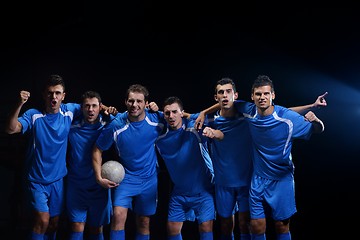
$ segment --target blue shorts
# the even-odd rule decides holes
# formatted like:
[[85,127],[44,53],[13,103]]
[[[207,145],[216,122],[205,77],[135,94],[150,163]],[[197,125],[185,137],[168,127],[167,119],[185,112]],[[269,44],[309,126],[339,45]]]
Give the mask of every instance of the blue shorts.
[[215,220],[215,209],[214,198],[213,194],[205,191],[201,192],[201,193],[189,196],[181,195],[171,195],[169,202],[168,217],[168,221],[174,222],[195,221],[196,218],[199,224],[211,220]]
[[87,183],[82,184],[81,181],[73,181],[67,178],[66,191],[66,209],[70,222],[86,222],[86,224],[90,226],[97,227],[110,223],[111,211],[110,190],[102,187],[94,181],[90,187]]
[[31,195],[31,204],[33,208],[37,211],[42,212],[48,212],[50,215],[50,217],[59,216],[62,212],[64,208],[64,189],[63,178],[55,182],[48,184],[43,184],[31,182],[28,183],[29,190]]
[[236,211],[243,212],[249,212],[249,186],[235,187],[225,187],[215,184],[215,190],[216,208],[219,215],[224,218],[227,218],[235,214]]
[[136,214],[144,216],[148,216],[156,214],[157,200],[157,174],[147,179],[137,178],[134,182],[134,178],[130,179],[127,175],[119,185],[111,190],[113,206],[120,206],[124,208],[132,209]]
[[260,177],[255,175],[252,179],[251,185],[250,196],[250,210],[251,218],[254,219],[265,218],[266,206],[270,208],[272,218],[277,221],[284,220],[289,218],[297,212],[295,201],[295,192],[294,181],[293,179],[277,180],[271,180]]

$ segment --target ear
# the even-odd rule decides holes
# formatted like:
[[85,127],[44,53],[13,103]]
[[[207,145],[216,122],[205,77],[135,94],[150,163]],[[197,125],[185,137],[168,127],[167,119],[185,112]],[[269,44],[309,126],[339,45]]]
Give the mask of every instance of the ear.
[[252,92],[251,97],[251,99],[254,100],[254,94]]
[[66,93],[64,92],[63,94],[62,101],[65,99]]
[[238,99],[238,92],[235,92],[234,95],[234,100]]
[[272,100],[276,99],[275,98],[275,92],[273,92],[272,96]]
[[218,101],[218,99],[216,94],[214,94],[214,98],[217,103]]

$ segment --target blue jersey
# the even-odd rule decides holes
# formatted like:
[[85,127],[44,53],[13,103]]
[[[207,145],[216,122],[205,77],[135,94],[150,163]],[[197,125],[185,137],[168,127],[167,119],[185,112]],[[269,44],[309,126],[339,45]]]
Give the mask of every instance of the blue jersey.
[[173,130],[167,129],[166,133],[160,136],[157,141],[156,144],[160,154],[164,161],[169,173],[171,179],[174,184],[173,193],[181,195],[191,195],[200,193],[204,191],[212,191],[213,187],[212,181],[213,175],[213,169],[207,146],[207,137],[202,136],[201,133],[197,132],[194,126],[195,121],[191,120],[183,119],[183,123],[181,129]]
[[254,145],[254,172],[255,174],[267,179],[277,180],[282,179],[293,179],[294,167],[292,160],[291,151],[293,140],[297,138],[304,139],[309,139],[312,133],[312,124],[301,115],[291,110],[281,106],[275,105],[274,107],[274,111],[271,115],[263,116],[258,115],[255,104],[244,103],[240,103],[238,107],[239,110],[248,114],[249,125]]
[[69,139],[70,146],[69,150],[68,171],[68,178],[86,183],[94,182],[95,184],[96,181],[92,164],[92,150],[95,143],[103,128],[106,123],[103,119],[101,115],[99,115],[100,121],[94,124],[88,124],[81,118],[74,120],[70,130]]
[[68,139],[71,123],[74,117],[80,113],[80,104],[68,103],[66,104],[61,104],[59,112],[54,114],[43,113],[35,109],[28,109],[21,117],[17,118],[22,125],[22,133],[29,132],[30,134],[29,138],[30,142],[26,157],[26,166],[28,174],[28,179],[33,182],[44,184],[52,183],[62,178],[67,174],[66,161],[66,155]]
[[155,146],[155,141],[162,131],[164,125],[163,122],[163,114],[160,112],[152,113],[145,111],[146,115],[144,120],[136,122],[128,121],[127,112],[120,114],[106,127],[104,129],[96,142],[98,148],[103,151],[109,149],[113,143],[115,143],[115,147],[118,153],[120,163],[124,166],[125,172],[125,178],[129,179],[133,177],[148,178],[157,173],[157,156]]
[[90,124],[85,122],[82,117],[74,120],[69,133],[69,153],[68,166],[66,203],[68,216],[71,222],[86,222],[92,226],[100,226],[110,222],[111,209],[110,194],[109,189],[105,189],[96,182],[92,162],[92,149],[99,135],[106,123],[103,119],[105,118],[110,121],[111,115],[110,117],[106,116],[103,118],[99,114],[100,121],[94,124]]
[[207,115],[207,124],[210,128],[221,130],[224,135],[224,139],[220,141],[212,140],[210,142],[210,147],[211,157],[214,165],[215,183],[218,185],[226,187],[236,187],[249,186],[250,184],[253,169],[252,166],[252,145],[251,138],[248,126],[248,123],[243,115],[237,114],[233,117],[226,117],[220,116],[219,112],[218,112]]

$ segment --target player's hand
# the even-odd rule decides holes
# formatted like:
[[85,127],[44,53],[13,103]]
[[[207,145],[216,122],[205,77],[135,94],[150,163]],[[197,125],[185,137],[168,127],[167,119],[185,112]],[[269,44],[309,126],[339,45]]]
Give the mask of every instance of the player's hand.
[[160,110],[159,109],[158,105],[154,102],[150,102],[147,107],[150,111],[156,112]]
[[196,130],[198,130],[202,129],[205,119],[205,114],[202,112],[200,112],[199,115],[195,121],[195,126]]
[[115,116],[116,115],[118,114],[118,110],[115,107],[111,106],[108,107],[102,104],[101,106],[101,110],[105,113],[103,114],[109,115],[111,114]]
[[109,180],[105,178],[102,178],[97,180],[98,184],[99,184],[103,187],[107,189],[113,188],[118,186],[119,184],[116,183]]
[[222,131],[213,129],[209,127],[205,127],[203,131],[202,135],[212,139],[221,140],[224,138],[224,133],[223,135]]
[[118,112],[118,111],[115,107],[111,106],[109,106],[107,110],[106,112],[105,110],[105,114],[109,114],[107,115],[111,114],[115,116]]
[[306,113],[305,116],[304,116],[307,121],[311,122],[315,121],[319,121],[319,120],[315,114],[314,112],[310,111]]
[[325,97],[328,93],[329,92],[325,92],[325,93],[319,96],[318,97],[315,102],[314,105],[315,108],[326,107],[327,105],[327,101],[326,103]]
[[322,132],[324,131],[324,127],[325,127],[322,121],[311,111],[310,111],[306,113],[304,117],[305,117],[305,119],[313,124],[314,124],[315,128],[314,132]]
[[20,104],[23,104],[27,102],[30,97],[30,92],[23,90],[21,91],[20,92],[20,99],[19,97]]

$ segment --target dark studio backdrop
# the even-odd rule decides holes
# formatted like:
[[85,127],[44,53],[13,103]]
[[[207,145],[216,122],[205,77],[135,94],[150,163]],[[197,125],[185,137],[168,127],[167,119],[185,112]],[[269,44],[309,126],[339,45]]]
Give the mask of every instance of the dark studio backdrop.
[[[328,91],[328,107],[315,111],[326,125],[324,133],[312,137],[310,141],[299,140],[294,143],[293,152],[298,213],[292,218],[291,229],[294,239],[325,239],[331,236],[340,236],[342,240],[355,235],[354,225],[350,219],[358,216],[359,211],[355,198],[359,193],[358,186],[360,117],[359,66],[360,61],[359,30],[360,17],[357,11],[351,8],[292,8],[275,10],[264,7],[247,7],[230,4],[159,3],[155,1],[144,4],[136,3],[116,3],[103,2],[91,3],[84,1],[68,3],[58,1],[50,3],[15,3],[3,5],[1,20],[1,91],[0,120],[2,125],[17,99],[20,90],[25,89],[31,91],[31,98],[23,110],[41,104],[39,82],[51,74],[59,74],[65,79],[67,86],[66,102],[78,102],[82,92],[92,89],[100,93],[105,104],[117,107],[120,111],[124,111],[124,92],[130,84],[140,83],[148,87],[151,101],[156,101],[160,107],[165,98],[171,95],[179,96],[184,102],[185,112],[196,112],[213,104],[214,84],[221,77],[231,77],[236,82],[240,98],[250,101],[251,82],[260,74],[268,75],[274,81],[276,94],[275,103],[289,107],[314,102],[318,95]],[[20,232],[27,227],[27,219],[22,207],[21,172],[25,141],[24,137],[5,134],[2,127],[0,144],[1,155],[0,174],[3,185],[1,189],[1,209],[0,224],[2,229]],[[160,172],[159,213],[152,221],[154,239],[165,239],[166,203],[169,187],[169,181],[165,172]],[[196,224],[184,223],[184,239],[191,239],[197,233]]]

